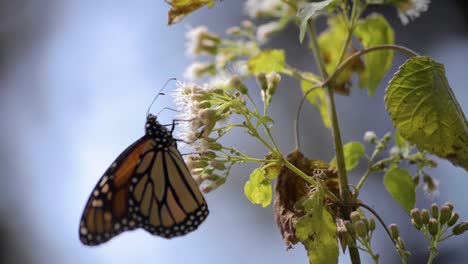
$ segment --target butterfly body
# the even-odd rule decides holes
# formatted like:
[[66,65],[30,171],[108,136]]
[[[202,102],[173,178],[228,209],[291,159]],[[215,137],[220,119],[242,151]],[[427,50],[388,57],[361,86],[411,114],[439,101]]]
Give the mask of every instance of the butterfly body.
[[142,228],[154,235],[170,238],[186,234],[196,229],[206,218],[209,212],[205,201],[182,158],[177,148],[177,142],[172,136],[172,132],[158,122],[155,116],[148,115],[145,130],[145,135],[130,146],[114,161],[101,178],[94,189],[86,205],[80,224],[79,232],[82,243],[86,245],[98,245],[125,231]]

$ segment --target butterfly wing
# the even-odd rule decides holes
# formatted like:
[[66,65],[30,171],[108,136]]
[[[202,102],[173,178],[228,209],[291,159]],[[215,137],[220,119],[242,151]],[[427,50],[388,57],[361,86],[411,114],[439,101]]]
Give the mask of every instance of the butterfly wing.
[[128,216],[128,207],[129,189],[131,184],[131,180],[141,155],[153,149],[154,143],[151,138],[147,136],[143,136],[129,147],[114,161],[101,178],[90,195],[81,219],[79,232],[82,243],[86,245],[97,245],[105,242],[124,231],[134,229],[137,227],[135,222]]
[[175,143],[171,144],[166,148],[156,148],[157,143],[150,136],[144,136],[129,147],[119,156],[102,177],[93,191],[85,208],[80,224],[80,240],[87,245],[97,245],[105,242],[124,231],[141,227],[153,234],[167,238],[184,235],[196,229],[206,218],[209,213],[206,202],[197,185],[191,175]]
[[153,234],[168,238],[184,235],[196,229],[205,219],[209,212],[205,201],[197,185],[191,175],[175,144],[168,146],[168,148],[146,153],[142,156],[141,161],[136,170],[134,179],[130,188],[131,192],[130,199],[130,210],[134,219],[138,222],[141,227]]

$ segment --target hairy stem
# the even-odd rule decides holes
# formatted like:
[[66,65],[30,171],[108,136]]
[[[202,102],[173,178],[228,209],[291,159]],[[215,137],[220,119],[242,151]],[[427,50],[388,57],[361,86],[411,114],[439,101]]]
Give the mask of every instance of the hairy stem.
[[[327,85],[326,90],[327,90],[328,104],[332,127],[334,141],[335,151],[337,159],[338,175],[340,194],[340,198],[345,205],[351,204],[352,197],[349,188],[345,164],[343,148],[336,109],[333,91],[333,87]],[[312,50],[315,56],[315,59],[319,67],[321,74],[324,79],[328,77],[324,61],[321,55],[313,23],[308,23],[308,28]],[[349,250],[351,262],[354,264],[361,263],[358,248],[349,246]],[[350,207],[344,205],[343,216],[344,219],[349,219]],[[345,43],[347,46],[349,43]]]

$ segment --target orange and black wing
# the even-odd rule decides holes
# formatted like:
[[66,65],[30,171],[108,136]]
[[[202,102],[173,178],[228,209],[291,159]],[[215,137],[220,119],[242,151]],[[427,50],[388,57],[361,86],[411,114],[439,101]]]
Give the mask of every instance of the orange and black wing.
[[94,189],[88,201],[80,223],[80,240],[87,245],[97,245],[105,242],[124,231],[141,227],[153,234],[168,238],[183,235],[196,229],[206,218],[208,214],[208,210],[205,200],[174,143],[164,148],[156,147],[157,143],[149,136],[144,136],[124,151],[106,172]]
[[130,189],[131,193],[129,203],[132,216],[142,227],[151,233],[157,235],[167,238],[184,235],[194,230],[204,221],[208,214],[208,208],[203,196],[191,175],[181,155],[177,149],[175,143],[167,148],[159,151],[145,153],[142,157],[141,161],[136,170]]
[[101,178],[92,192],[84,210],[80,223],[79,233],[81,242],[86,245],[97,245],[105,242],[124,231],[137,228],[135,221],[129,217],[129,210],[128,206],[129,196],[129,191],[134,173],[139,161],[140,157],[146,153],[152,151],[154,144],[152,139],[145,135],[130,146],[114,161]]

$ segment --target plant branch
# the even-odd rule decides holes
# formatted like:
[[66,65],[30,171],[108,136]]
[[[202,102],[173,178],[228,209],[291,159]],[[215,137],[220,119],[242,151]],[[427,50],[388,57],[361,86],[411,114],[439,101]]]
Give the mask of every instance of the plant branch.
[[392,242],[395,246],[396,248],[397,244],[396,241],[393,239],[389,230],[385,224],[385,223],[383,220],[376,211],[369,206],[361,202],[359,202],[358,205],[365,208],[366,209],[374,215],[380,223],[386,232],[388,236],[391,240]]
[[[334,143],[337,160],[339,186],[340,192],[340,198],[345,205],[351,204],[352,197],[349,188],[345,165],[343,148],[337,115],[333,92],[333,87],[329,86],[326,87],[328,98],[328,104],[333,133]],[[328,77],[324,61],[321,55],[314,27],[312,23],[308,23],[308,30],[311,44],[311,48],[315,56],[315,59],[320,69],[321,75],[324,79]],[[358,249],[354,247],[349,247],[350,257],[352,263],[354,264],[361,263]],[[350,207],[344,206],[343,219],[349,219]],[[349,43],[345,43],[347,46]]]
[[330,82],[337,76],[349,65],[356,59],[370,52],[381,50],[390,49],[398,50],[403,52],[406,53],[412,57],[416,56],[420,56],[419,54],[405,47],[397,45],[387,44],[388,45],[383,45],[375,46],[370,48],[364,49],[354,53],[343,61],[336,69],[322,84],[322,87],[326,85]]

